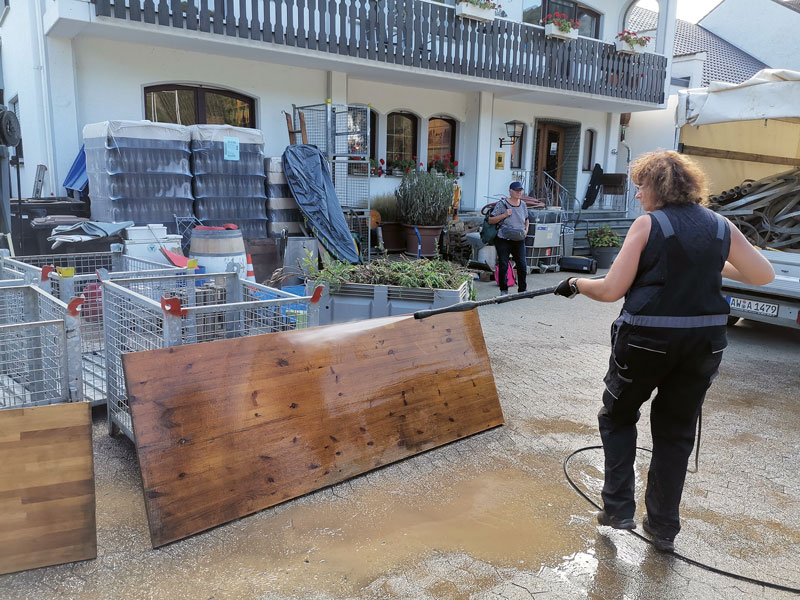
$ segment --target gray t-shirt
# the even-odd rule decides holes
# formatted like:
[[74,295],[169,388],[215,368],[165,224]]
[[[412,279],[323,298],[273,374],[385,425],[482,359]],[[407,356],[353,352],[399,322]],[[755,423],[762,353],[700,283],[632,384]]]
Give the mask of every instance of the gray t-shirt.
[[520,202],[519,206],[515,207],[506,201],[499,201],[495,205],[490,216],[496,216],[505,213],[508,208],[512,208],[512,215],[504,219],[498,223],[498,237],[505,239],[520,241],[528,234],[525,228],[525,222],[528,218],[528,210],[525,202]]

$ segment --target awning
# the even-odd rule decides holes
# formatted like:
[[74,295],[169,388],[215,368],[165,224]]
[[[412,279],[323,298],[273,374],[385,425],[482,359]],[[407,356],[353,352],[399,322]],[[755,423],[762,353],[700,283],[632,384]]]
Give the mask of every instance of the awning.
[[679,102],[677,110],[677,123],[679,127],[687,124],[696,126],[724,122],[772,119],[785,119],[800,122],[800,72],[780,69],[764,69],[745,82],[738,84],[719,82],[713,82],[706,88],[679,90]]

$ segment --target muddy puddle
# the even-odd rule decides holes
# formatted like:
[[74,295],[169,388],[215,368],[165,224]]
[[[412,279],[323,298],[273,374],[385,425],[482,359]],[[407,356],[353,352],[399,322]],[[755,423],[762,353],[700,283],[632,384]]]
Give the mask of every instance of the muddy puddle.
[[[381,575],[408,567],[434,553],[449,554],[464,553],[475,559],[500,567],[512,567],[537,570],[541,564],[558,562],[561,557],[587,547],[575,527],[570,526],[571,512],[585,508],[577,506],[576,495],[559,478],[544,480],[514,467],[481,473],[457,472],[448,476],[449,483],[442,484],[440,475],[421,484],[428,492],[417,496],[380,489],[370,490],[348,504],[319,502],[284,507],[278,514],[247,523],[247,556],[230,556],[239,568],[272,572],[274,584],[285,591],[302,589],[313,579],[316,586],[324,586],[333,596],[354,594]],[[485,578],[485,585],[492,585],[492,578]]]

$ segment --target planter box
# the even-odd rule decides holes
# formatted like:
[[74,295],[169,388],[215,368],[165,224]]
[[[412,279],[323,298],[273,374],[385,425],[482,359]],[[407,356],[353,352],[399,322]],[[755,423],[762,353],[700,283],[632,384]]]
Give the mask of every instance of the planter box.
[[565,40],[567,41],[577,39],[579,33],[578,29],[573,28],[567,33],[561,31],[556,25],[552,24],[545,24],[545,34],[547,38],[555,38]]
[[[469,299],[469,285],[467,281],[456,290],[416,288],[362,284],[344,284],[335,292],[331,293],[327,286],[324,290],[319,303],[319,325],[323,325],[391,316],[409,314],[419,310],[449,306]],[[314,293],[314,282],[308,281],[305,286],[308,294]]]
[[490,22],[494,20],[495,16],[495,9],[481,8],[467,2],[460,2],[456,4],[456,16],[463,18],[475,20],[481,22]]
[[632,46],[626,42],[620,40],[616,40],[615,43],[616,48],[616,52],[620,53],[629,54],[643,54],[646,50],[646,46],[636,45]]

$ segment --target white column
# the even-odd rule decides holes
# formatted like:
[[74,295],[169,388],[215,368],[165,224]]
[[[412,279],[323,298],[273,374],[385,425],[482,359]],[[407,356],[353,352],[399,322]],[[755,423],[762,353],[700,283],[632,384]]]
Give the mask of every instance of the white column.
[[429,119],[420,116],[419,121],[419,128],[418,158],[417,163],[423,163],[423,168],[427,169],[428,142],[429,126]]
[[464,127],[464,135],[460,136],[463,144],[461,149],[457,151],[461,157],[459,165],[466,174],[461,180],[462,188],[462,197],[461,206],[462,210],[479,210],[486,202],[486,197],[489,193],[490,171],[493,167],[492,130],[492,122],[494,97],[492,93],[482,91],[473,95],[468,102]]
[[54,192],[56,196],[62,195],[64,191],[62,184],[82,144],[82,134],[78,118],[78,101],[76,89],[77,85],[72,40],[56,38],[47,38],[50,80],[50,103],[52,115],[53,163],[47,167],[52,170],[55,187]]
[[348,95],[347,74],[342,72],[332,71],[327,71],[327,96],[333,104],[348,104]]

